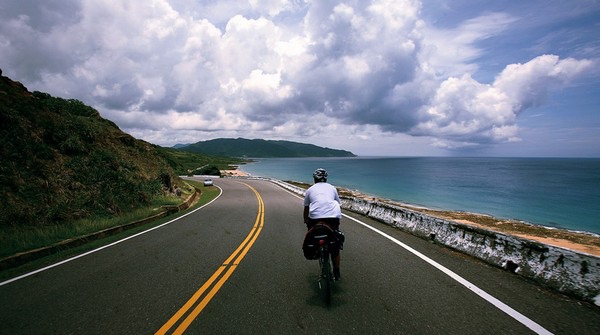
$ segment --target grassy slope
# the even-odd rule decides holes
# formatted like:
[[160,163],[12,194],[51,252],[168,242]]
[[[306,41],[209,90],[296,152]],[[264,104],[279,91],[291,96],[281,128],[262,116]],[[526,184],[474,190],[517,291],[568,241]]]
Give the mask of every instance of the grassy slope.
[[239,163],[239,160],[188,153],[161,147],[136,139],[120,130],[114,123],[101,117],[97,111],[77,100],[57,98],[41,92],[29,92],[23,85],[0,75],[0,199],[0,228],[19,226],[35,227],[58,224],[90,217],[111,217],[149,205],[154,197],[170,193],[181,181],[178,176],[201,166],[213,165],[226,167],[230,163]]
[[158,148],[162,156],[166,158],[169,163],[176,171],[180,175],[186,175],[190,173],[201,174],[202,167],[214,166],[219,170],[231,169],[230,165],[237,165],[245,163],[247,161],[238,158],[215,156],[208,155],[186,151],[170,148]]
[[0,197],[6,200],[0,206],[0,226],[13,225],[44,225],[97,215],[114,215],[148,203],[152,196],[160,193],[164,187],[171,188],[176,180],[175,172],[158,154],[154,146],[138,140],[123,132],[113,123],[100,117],[98,112],[76,100],[66,100],[38,92],[30,93],[21,85],[2,76],[0,80],[0,139],[2,160],[0,164]]

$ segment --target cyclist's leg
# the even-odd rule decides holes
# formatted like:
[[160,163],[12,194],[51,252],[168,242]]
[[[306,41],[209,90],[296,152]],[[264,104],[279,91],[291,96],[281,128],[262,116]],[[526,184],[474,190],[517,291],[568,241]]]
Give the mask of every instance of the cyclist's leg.
[[[333,270],[335,279],[338,280],[340,279],[340,261],[341,257],[340,256],[340,251],[338,247],[336,250],[332,252]],[[340,222],[340,218],[332,219],[330,224],[331,228],[335,230],[339,230]]]
[[333,265],[333,269],[334,277],[337,281],[340,277],[340,258],[341,260],[340,254],[340,250],[336,248],[336,250],[331,250],[331,258]]
[[313,219],[309,218],[306,224],[307,228],[307,230],[309,230],[313,227],[314,227],[315,224],[319,222],[319,220],[317,219]]

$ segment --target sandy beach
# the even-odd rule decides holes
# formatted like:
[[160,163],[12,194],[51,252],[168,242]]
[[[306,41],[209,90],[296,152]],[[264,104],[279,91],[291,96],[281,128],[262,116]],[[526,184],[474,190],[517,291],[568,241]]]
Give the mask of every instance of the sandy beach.
[[489,216],[471,213],[427,211],[430,215],[461,223],[470,225],[498,232],[516,236],[540,242],[546,244],[586,253],[591,255],[600,256],[600,237],[590,234],[540,226],[512,220],[501,220]]
[[[501,233],[517,236],[542,243],[560,247],[597,256],[600,257],[600,236],[588,233],[570,231],[561,229],[541,226],[514,220],[503,220],[486,215],[473,213],[433,210],[425,208],[412,206],[385,199],[368,196],[357,191],[337,187],[341,196],[347,196],[361,198],[366,200],[382,202],[420,212],[436,217]],[[222,175],[228,177],[245,177],[250,175],[238,169],[233,170],[221,170]],[[300,183],[292,183],[300,187],[306,188],[311,185]]]
[[245,177],[249,176],[249,174],[237,169],[233,170],[221,170],[221,175],[227,177]]

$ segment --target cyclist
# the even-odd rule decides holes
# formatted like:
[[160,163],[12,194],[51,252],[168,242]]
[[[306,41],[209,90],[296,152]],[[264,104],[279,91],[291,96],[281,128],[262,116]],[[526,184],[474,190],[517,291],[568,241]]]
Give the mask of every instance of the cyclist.
[[[339,230],[341,215],[340,199],[338,194],[336,188],[327,182],[328,172],[320,167],[313,174],[314,184],[306,191],[304,201],[304,222],[309,230],[318,222],[324,222],[334,230]],[[339,248],[334,248],[337,250],[331,250],[331,256],[333,261],[334,275],[335,280],[340,280],[340,259]]]

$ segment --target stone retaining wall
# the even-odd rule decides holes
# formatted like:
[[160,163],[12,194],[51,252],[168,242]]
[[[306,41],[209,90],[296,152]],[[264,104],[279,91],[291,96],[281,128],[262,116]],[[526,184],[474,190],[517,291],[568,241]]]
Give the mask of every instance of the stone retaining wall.
[[[496,232],[430,216],[419,212],[388,204],[355,198],[342,198],[342,208],[364,215],[423,238],[475,257],[493,265],[534,280],[558,291],[595,304],[600,306],[600,258],[595,256],[545,244],[519,237]],[[282,187],[300,195],[304,195],[304,189],[276,180],[271,180]]]

